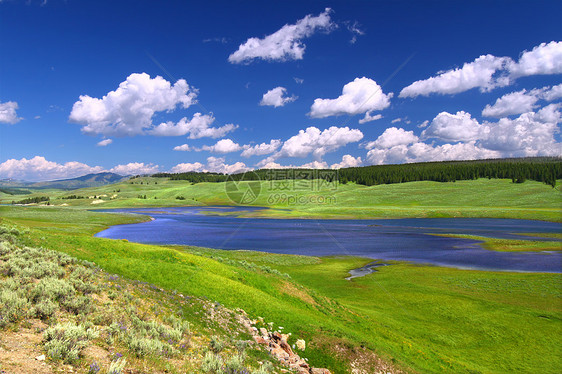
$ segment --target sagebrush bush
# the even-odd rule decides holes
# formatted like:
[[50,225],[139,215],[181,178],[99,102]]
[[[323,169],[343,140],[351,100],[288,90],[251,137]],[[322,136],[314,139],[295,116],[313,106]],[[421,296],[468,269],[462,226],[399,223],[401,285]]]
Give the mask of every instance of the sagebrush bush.
[[70,323],[56,325],[47,329],[44,334],[45,348],[48,357],[54,360],[60,360],[70,364],[78,360],[81,351],[85,348],[89,341],[98,337],[99,333],[92,328],[87,328],[82,325],[75,325]]
[[211,373],[220,373],[222,369],[223,363],[222,358],[212,352],[207,352],[204,357],[203,360],[201,368],[204,372]]
[[158,340],[154,339],[141,338],[133,337],[129,337],[127,344],[128,348],[138,357],[143,357],[151,355],[158,355],[163,353],[165,349],[164,344]]
[[227,346],[227,342],[221,337],[217,336],[212,336],[209,345],[210,345],[210,349],[215,353],[220,353]]
[[25,297],[20,296],[16,291],[8,290],[0,290],[0,328],[10,323],[16,322],[22,318],[27,314],[27,310],[30,308],[30,304]]
[[41,318],[39,319],[45,320],[53,316],[59,307],[56,303],[48,299],[43,300],[36,304],[30,309],[29,314],[30,317]]
[[111,362],[110,366],[108,370],[108,374],[121,374],[126,364],[126,360],[123,358],[119,358],[118,360]]
[[63,279],[49,278],[45,278],[40,280],[30,292],[30,301],[34,302],[38,302],[42,300],[49,299],[53,301],[62,301],[74,297],[76,291],[69,281]]

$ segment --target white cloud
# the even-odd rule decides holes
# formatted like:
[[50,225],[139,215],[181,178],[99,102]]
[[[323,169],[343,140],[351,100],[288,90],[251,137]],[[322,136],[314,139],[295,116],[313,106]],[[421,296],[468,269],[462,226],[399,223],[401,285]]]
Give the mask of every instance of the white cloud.
[[332,169],[336,169],[361,166],[363,162],[360,156],[356,158],[348,154],[342,157],[342,162],[333,164],[329,167]]
[[268,162],[261,165],[261,169],[329,169],[327,162],[313,161],[312,162],[306,163],[298,166],[294,165],[282,165],[278,163],[274,162]]
[[134,162],[122,165],[118,165],[110,169],[109,171],[117,174],[124,175],[133,175],[152,174],[156,173],[160,170],[158,165]]
[[187,144],[182,144],[184,145],[176,146],[172,149],[175,151],[190,151],[191,149],[191,147]]
[[503,86],[508,84],[508,80],[502,77],[498,78],[494,77],[495,73],[503,69],[512,59],[505,57],[497,57],[488,54],[479,57],[472,62],[464,64],[462,68],[458,68],[443,72],[434,77],[417,81],[401,90],[399,97],[403,98],[407,97],[426,96],[433,93],[442,94],[454,94],[478,87],[482,91],[488,91],[498,86]]
[[233,164],[229,164],[225,163],[225,158],[219,157],[207,157],[207,163],[203,164],[199,162],[189,163],[181,163],[176,165],[170,169],[170,173],[197,172],[210,172],[228,174],[233,174],[243,172],[250,170],[245,164],[241,162],[237,162]]
[[391,123],[394,124],[402,121],[402,118],[396,118],[392,120]]
[[112,139],[106,139],[99,141],[97,144],[97,146],[104,147],[112,143],[113,142]]
[[74,103],[69,119],[72,122],[82,125],[82,131],[87,134],[100,134],[108,136],[131,136],[143,134],[148,129],[152,128],[152,120],[155,113],[165,111],[172,111],[179,105],[186,109],[193,104],[197,95],[197,91],[189,86],[185,80],[180,79],[173,85],[160,76],[151,79],[147,73],[135,74],[129,76],[115,91],[111,91],[100,99],[91,97],[87,95],[81,95],[79,101]]
[[371,164],[387,164],[392,163],[479,159],[488,158],[536,156],[562,156],[562,143],[556,141],[555,135],[560,132],[559,124],[562,120],[562,115],[560,111],[562,104],[558,103],[549,105],[536,112],[527,112],[514,119],[502,118],[497,122],[484,122],[480,124],[467,113],[461,111],[454,115],[446,112],[440,113],[426,130],[422,132],[422,137],[433,137],[443,141],[458,142],[454,144],[448,143],[437,145],[420,142],[414,134],[401,129],[392,128],[388,129],[375,141],[367,143],[366,148],[370,149],[367,155],[367,161]]
[[359,120],[358,123],[361,124],[377,120],[378,120],[384,117],[380,114],[377,114],[373,116],[371,116],[370,112],[365,113],[365,117]]
[[304,79],[296,77],[293,78],[296,83],[298,84],[302,84],[304,83]]
[[201,150],[208,151],[215,153],[225,154],[238,151],[242,149],[242,147],[238,144],[234,142],[230,139],[221,139],[214,145],[210,146],[206,146],[206,145],[201,148]]
[[194,163],[181,163],[176,165],[170,169],[170,172],[173,173],[196,172],[198,172],[202,170],[204,166],[202,163],[196,162]]
[[562,74],[562,42],[553,41],[549,43],[542,43],[529,51],[523,51],[517,63],[509,57],[497,57],[489,54],[481,56],[469,63],[465,63],[462,68],[453,69],[424,80],[419,80],[404,88],[400,93],[399,97],[403,98],[407,97],[426,96],[433,93],[442,94],[455,94],[479,87],[482,92],[489,91],[494,88],[512,84],[514,80],[523,76],[557,74]]
[[481,127],[477,120],[471,117],[470,113],[460,111],[455,114],[451,114],[447,112],[441,112],[434,118],[429,126],[423,131],[421,136],[424,138],[437,138],[446,141],[466,141],[477,140],[481,135],[482,128]]
[[327,153],[332,152],[350,143],[360,141],[363,137],[362,131],[355,129],[351,129],[347,127],[337,127],[333,126],[322,131],[315,127],[309,127],[305,130],[300,130],[298,134],[285,141],[280,151],[274,155],[274,159],[281,157],[298,157],[302,158],[311,154],[318,160]]
[[298,168],[311,169],[328,169],[329,167],[327,163],[323,161],[316,161],[316,160],[311,162],[303,164]]
[[536,103],[539,99],[539,90],[533,90],[529,92],[524,89],[520,91],[507,94],[497,99],[493,105],[487,105],[482,112],[482,115],[486,117],[494,117],[499,118],[511,115],[524,113],[531,111],[536,107]]
[[562,42],[557,42],[553,41],[549,43],[542,43],[534,48],[530,51],[524,51],[521,55],[517,63],[511,62],[508,67],[512,79],[524,76],[539,75],[562,74]]
[[249,170],[249,169],[245,164],[241,162],[237,162],[233,164],[225,164],[225,158],[208,157],[207,162],[206,171],[227,174],[233,174],[243,172]]
[[0,123],[10,124],[14,124],[22,120],[22,118],[18,117],[16,111],[18,108],[18,103],[13,101],[9,101],[4,103],[0,103]]
[[562,98],[562,84],[561,84],[554,86],[546,90],[543,93],[541,97],[545,100],[550,101],[556,100]]
[[329,32],[337,26],[330,19],[331,9],[327,8],[317,16],[308,15],[294,24],[284,26],[276,32],[261,39],[254,37],[249,39],[244,43],[239,46],[238,50],[231,54],[228,59],[230,63],[248,63],[255,59],[261,59],[269,61],[276,61],[299,60],[303,58],[306,46],[301,41],[319,31]]
[[91,173],[96,173],[104,171],[103,167],[96,166],[92,167],[82,163],[73,161],[61,164],[47,160],[41,156],[36,156],[31,159],[22,158],[18,160],[14,159],[10,159],[0,164],[0,177],[34,181],[54,180],[61,179],[72,178]]
[[350,40],[350,44],[355,44],[357,40],[357,36],[360,36],[365,34],[365,32],[360,29],[360,24],[356,21],[352,22],[354,23],[348,22],[346,22],[346,26],[348,30],[352,33],[352,37]]
[[171,122],[171,121],[160,124],[148,132],[152,135],[159,136],[180,136],[188,134],[188,138],[193,139],[197,139],[205,137],[217,138],[222,137],[238,128],[238,125],[228,124],[218,127],[209,127],[216,119],[211,115],[204,115],[196,112],[190,121],[185,117],[176,123]]
[[252,146],[250,145],[244,145],[244,151],[240,154],[244,157],[249,157],[257,155],[263,155],[270,154],[274,152],[281,146],[282,142],[278,139],[274,139],[267,143],[263,143]]
[[414,143],[418,141],[418,137],[414,135],[413,131],[407,131],[401,128],[391,127],[385,130],[375,141],[368,142],[365,146],[366,149],[370,150],[374,148],[391,148],[400,145],[406,145]]
[[277,87],[270,90],[264,94],[260,103],[261,106],[270,106],[279,107],[283,106],[288,103],[295,101],[298,97],[293,95],[294,96],[285,96],[287,92],[287,89],[283,87]]
[[384,94],[381,87],[374,81],[368,78],[362,77],[346,84],[343,88],[342,95],[335,99],[315,99],[310,111],[309,116],[316,118],[321,118],[346,114],[353,115],[362,113],[366,113],[364,123],[370,117],[372,111],[386,109],[390,104],[390,99],[393,94],[389,92],[388,96]]
[[559,111],[560,104],[552,104],[543,108],[537,112],[532,112],[524,113],[516,119],[503,118],[496,123],[483,123],[485,129],[481,142],[482,146],[488,149],[501,151],[504,156],[516,157],[525,156],[555,155],[557,156],[562,155],[562,144],[556,142],[555,136],[560,130],[557,125],[561,120],[561,115]]
[[398,145],[391,148],[383,149],[372,149],[367,154],[367,161],[371,164],[388,164],[435,161],[456,160],[465,160],[489,158],[496,158],[502,155],[498,152],[489,150],[479,147],[473,142],[450,144],[445,144],[436,146],[420,142],[409,145]]

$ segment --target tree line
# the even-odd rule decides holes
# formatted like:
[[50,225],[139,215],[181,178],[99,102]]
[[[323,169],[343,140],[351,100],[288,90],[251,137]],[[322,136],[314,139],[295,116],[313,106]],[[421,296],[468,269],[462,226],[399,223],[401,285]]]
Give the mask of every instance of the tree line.
[[422,181],[453,182],[459,180],[472,180],[480,178],[510,179],[515,183],[522,183],[527,180],[538,181],[555,187],[557,179],[562,179],[562,159],[557,157],[537,157],[531,158],[496,159],[465,161],[449,161],[355,167],[336,170],[324,169],[262,169],[251,172],[228,175],[216,173],[201,173],[193,172],[172,174],[168,173],[154,173],[153,177],[164,177],[173,180],[186,180],[192,183],[211,182],[224,182],[228,180],[248,180],[323,179],[329,182],[336,180],[344,184],[350,182],[368,186],[382,184],[389,184]]

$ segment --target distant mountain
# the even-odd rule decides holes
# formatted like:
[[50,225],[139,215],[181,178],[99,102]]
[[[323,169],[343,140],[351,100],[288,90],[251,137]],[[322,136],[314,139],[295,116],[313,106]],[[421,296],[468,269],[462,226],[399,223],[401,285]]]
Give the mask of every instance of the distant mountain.
[[84,176],[69,179],[50,181],[39,182],[23,185],[27,188],[47,189],[51,188],[68,190],[92,187],[96,187],[116,183],[128,178],[118,174],[107,172],[103,172],[101,173],[84,175]]

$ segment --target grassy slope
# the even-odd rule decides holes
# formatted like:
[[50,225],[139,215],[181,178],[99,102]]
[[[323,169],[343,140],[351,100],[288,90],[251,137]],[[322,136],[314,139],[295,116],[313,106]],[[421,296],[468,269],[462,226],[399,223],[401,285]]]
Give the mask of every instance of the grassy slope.
[[[475,181],[460,181],[453,183],[423,182],[372,186],[368,187],[354,184],[339,185],[336,190],[313,191],[309,188],[303,188],[290,191],[280,191],[272,189],[269,182],[263,182],[260,196],[252,205],[291,209],[265,212],[257,212],[252,214],[280,217],[342,217],[365,218],[438,217],[483,217],[536,219],[562,222],[561,207],[560,181],[555,189],[539,182],[529,181],[522,184],[515,184],[508,180],[480,179]],[[225,192],[225,183],[203,183],[192,185],[184,181],[171,181],[160,178],[140,178],[133,180],[134,184],[127,182],[101,187],[78,190],[70,192],[52,190],[40,193],[51,197],[51,203],[57,205],[66,204],[91,208],[102,208],[156,206],[209,205],[232,205]],[[293,204],[278,201],[282,194],[307,198],[322,196],[330,202],[322,204]],[[107,195],[100,204],[91,204],[93,200],[88,199],[72,200],[62,200],[55,197],[71,194],[89,196]],[[0,193],[0,202],[8,203],[15,197]],[[146,195],[148,199],[138,199],[139,195]],[[176,196],[183,196],[187,200],[177,200]],[[113,200],[109,199],[113,195],[117,195]]]
[[[221,251],[197,248],[170,248],[93,238],[91,234],[106,226],[109,218],[115,223],[127,218],[64,208],[34,207],[0,207],[0,215],[7,220],[32,227],[28,243],[57,249],[83,259],[94,261],[108,271],[196,296],[205,296],[231,307],[242,307],[254,316],[261,316],[280,324],[295,335],[309,342],[306,355],[317,366],[332,367],[337,373],[349,370],[346,361],[354,355],[358,346],[363,345],[388,359],[394,359],[401,366],[424,372],[559,372],[562,368],[562,359],[559,336],[562,331],[561,276],[556,274],[527,274],[482,272],[400,264],[381,268],[378,273],[350,282],[344,280],[348,270],[365,264],[367,260],[352,258],[320,259],[242,251]],[[238,262],[229,263],[218,259],[246,260],[271,267],[290,274],[292,280],[249,269]]]

